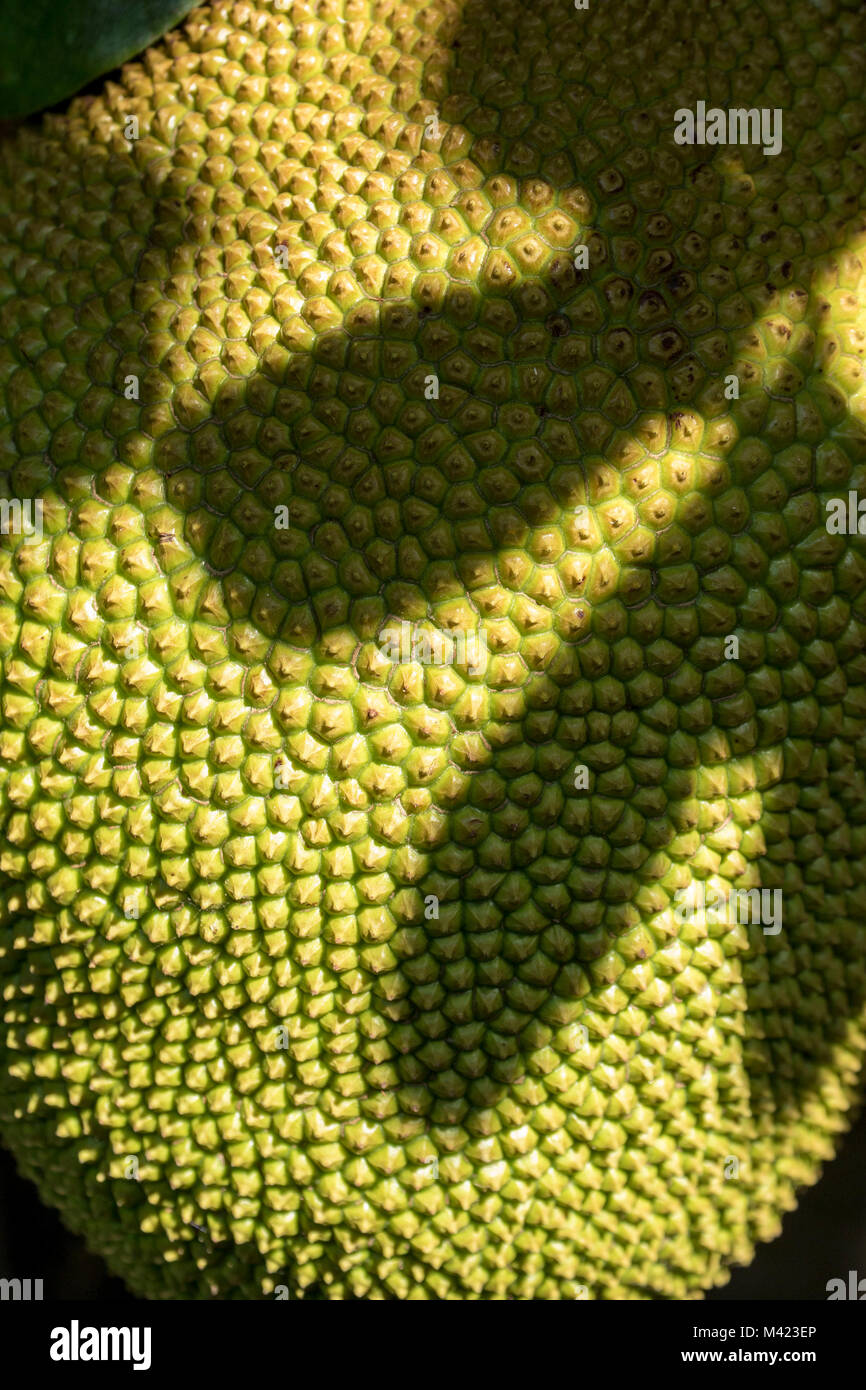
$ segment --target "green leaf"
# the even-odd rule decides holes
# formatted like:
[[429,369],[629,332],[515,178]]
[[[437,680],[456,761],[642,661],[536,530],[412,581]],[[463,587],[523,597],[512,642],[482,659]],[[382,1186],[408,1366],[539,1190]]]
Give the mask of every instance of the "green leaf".
[[88,83],[132,57],[169,30],[195,6],[190,0],[0,0],[0,119],[25,116],[70,97]]

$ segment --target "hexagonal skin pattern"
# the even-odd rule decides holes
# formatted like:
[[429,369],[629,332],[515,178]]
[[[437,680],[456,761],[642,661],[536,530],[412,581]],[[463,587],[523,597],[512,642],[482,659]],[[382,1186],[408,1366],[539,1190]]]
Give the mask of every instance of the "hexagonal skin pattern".
[[[866,554],[862,537],[828,532],[825,502],[866,482],[863,379],[864,17],[859,4],[794,0],[594,4],[277,0],[207,6],[102,89],[6,137],[0,153],[0,460],[7,496],[43,502],[42,534],[4,535],[0,555],[2,1136],[42,1195],[146,1297],[527,1298],[698,1297],[772,1235],[847,1126],[862,1069],[866,990]],[[782,110],[783,151],[676,144],[674,112],[698,103]],[[782,930],[676,907],[693,884],[782,892]],[[472,631],[485,658],[429,660],[418,637]],[[409,651],[382,643],[389,621],[412,638]]]

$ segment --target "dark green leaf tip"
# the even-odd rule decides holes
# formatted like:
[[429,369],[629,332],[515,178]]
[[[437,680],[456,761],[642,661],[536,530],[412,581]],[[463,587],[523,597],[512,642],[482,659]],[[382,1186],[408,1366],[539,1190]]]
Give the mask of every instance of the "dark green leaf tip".
[[188,0],[86,0],[4,0],[0,9],[0,119],[21,118],[69,98],[91,81],[128,60],[177,24],[195,5]]

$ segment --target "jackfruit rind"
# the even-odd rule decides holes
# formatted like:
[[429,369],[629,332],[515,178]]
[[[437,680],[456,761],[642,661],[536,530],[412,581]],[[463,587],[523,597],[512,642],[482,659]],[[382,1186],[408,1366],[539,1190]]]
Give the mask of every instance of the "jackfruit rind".
[[[852,4],[724,4],[344,4],[335,3],[209,5],[104,89],[6,140],[0,151],[0,451],[9,495],[42,501],[41,537],[6,535],[0,556],[3,1137],[43,1196],[146,1297],[688,1298],[725,1281],[816,1177],[853,1114],[865,1043],[864,540],[827,532],[826,502],[863,486],[864,15]],[[673,111],[699,102],[783,110],[783,152],[676,145]],[[782,893],[781,931],[681,911],[683,893],[701,888]],[[384,654],[388,624],[399,634],[477,632],[487,648],[483,670]]]

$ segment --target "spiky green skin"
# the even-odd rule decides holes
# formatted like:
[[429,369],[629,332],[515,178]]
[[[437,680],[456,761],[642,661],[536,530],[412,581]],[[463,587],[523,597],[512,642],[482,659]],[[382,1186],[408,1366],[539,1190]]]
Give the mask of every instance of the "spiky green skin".
[[[863,483],[863,359],[864,23],[855,6],[755,3],[460,6],[425,2],[328,23],[308,10],[214,4],[93,97],[6,142],[0,154],[2,462],[15,495],[45,499],[44,540],[4,539],[0,580],[3,1069],[1,1134],[42,1193],[136,1291],[152,1297],[303,1295],[433,1298],[696,1297],[772,1235],[848,1124],[863,1065],[866,976],[866,558],[861,538],[827,534],[824,503]],[[674,145],[673,111],[696,103],[784,108],[784,153]],[[386,615],[485,632],[487,669],[388,664],[376,640]],[[784,890],[782,931],[674,918],[675,893],[695,879]],[[120,135],[125,115],[138,114],[142,137],[129,150]],[[590,246],[590,270],[574,271],[574,245]],[[124,399],[128,376],[141,376],[141,401]],[[421,140],[435,110],[440,138]]]

